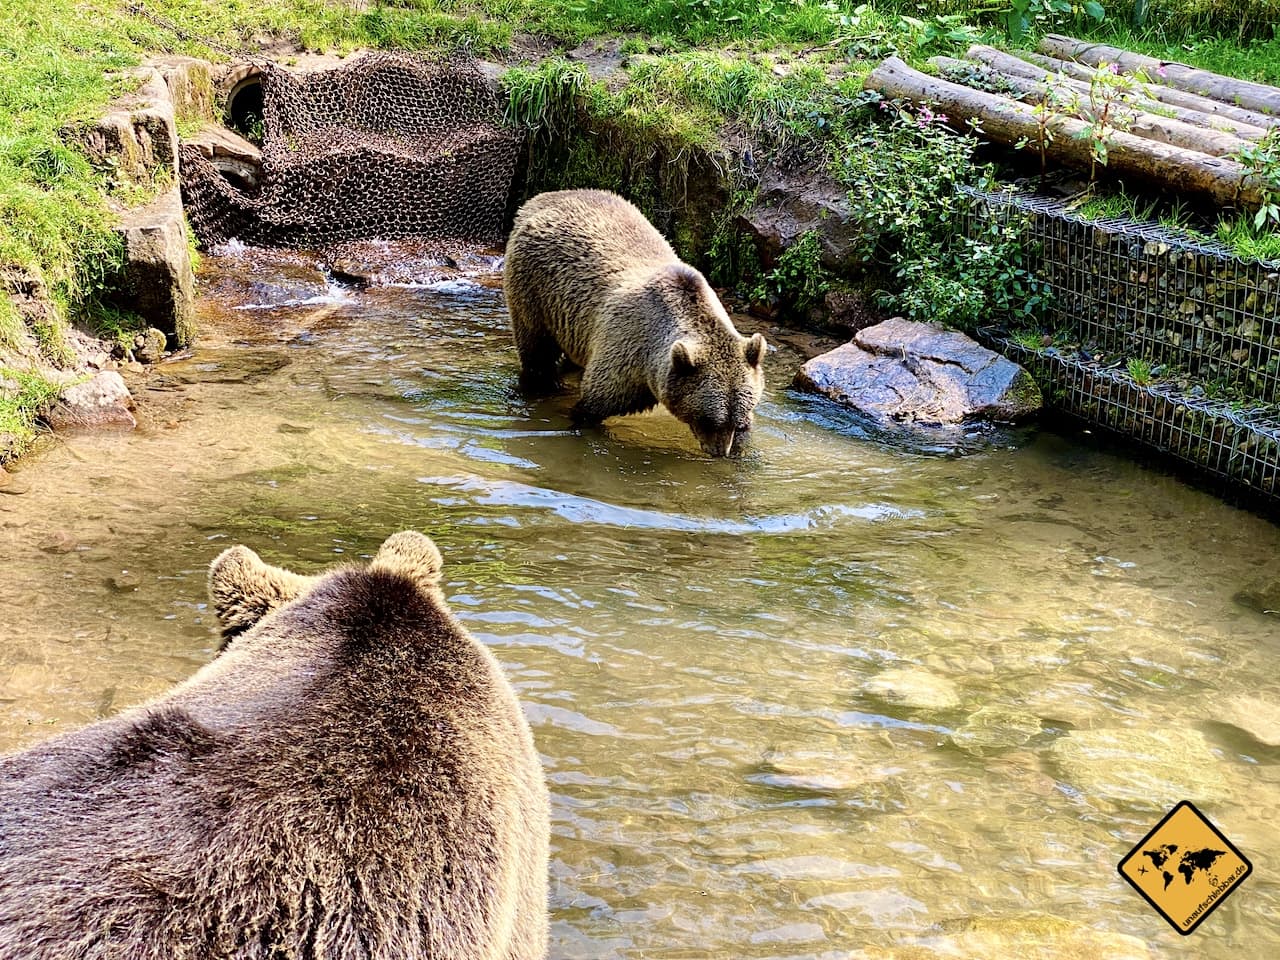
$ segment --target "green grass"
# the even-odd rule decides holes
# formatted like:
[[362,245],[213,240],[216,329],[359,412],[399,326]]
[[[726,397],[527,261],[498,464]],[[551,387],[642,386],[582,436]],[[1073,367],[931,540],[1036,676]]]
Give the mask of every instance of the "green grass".
[[1280,261],[1280,233],[1274,229],[1254,227],[1252,216],[1229,214],[1208,219],[1203,213],[1198,215],[1180,201],[1136,196],[1120,188],[1098,187],[1088,199],[1075,208],[1078,214],[1090,220],[1116,219],[1155,223],[1195,241],[1216,241],[1226,246],[1237,256],[1245,260]]
[[1254,259],[1269,262],[1280,262],[1280,234],[1275,231],[1255,228],[1250,218],[1240,217],[1220,222],[1216,231],[1217,239],[1230,247],[1239,256],[1246,259]]
[[[27,373],[0,367],[0,465],[7,459],[20,454],[36,436],[37,418],[58,395],[59,387],[37,374]],[[14,392],[9,387],[15,383],[18,389]]]
[[1139,358],[1129,358],[1126,362],[1126,370],[1135,383],[1141,386],[1149,385],[1153,380],[1153,367],[1149,361]]

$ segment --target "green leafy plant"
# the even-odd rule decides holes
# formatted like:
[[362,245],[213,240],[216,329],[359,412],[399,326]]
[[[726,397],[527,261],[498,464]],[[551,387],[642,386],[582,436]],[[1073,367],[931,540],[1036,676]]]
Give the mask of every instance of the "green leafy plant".
[[1239,150],[1238,159],[1249,175],[1256,181],[1263,200],[1253,218],[1253,227],[1260,229],[1270,224],[1280,225],[1280,128],[1271,128],[1263,138],[1255,142],[1248,142]]
[[1143,386],[1149,385],[1154,380],[1152,364],[1141,358],[1129,358],[1126,363],[1127,372],[1136,384]]
[[909,38],[915,42],[919,51],[924,52],[943,47],[967,46],[978,40],[980,32],[966,21],[964,15],[958,14],[936,15],[926,20],[904,15],[900,17],[901,24],[907,28]]
[[917,238],[929,246],[933,237],[954,226],[961,208],[957,186],[987,182],[988,172],[972,163],[976,140],[968,136],[955,136],[945,128],[947,117],[923,106],[917,110],[898,102],[885,101],[879,104],[880,121],[855,132],[838,152],[833,173],[846,185],[852,214],[864,228],[864,260],[897,250],[913,252]]
[[821,262],[821,241],[816,231],[807,231],[796,239],[779,257],[773,269],[764,274],[751,296],[756,300],[765,300],[775,296],[798,312],[806,311],[824,298],[831,285],[832,278]]
[[1026,266],[1026,239],[1022,223],[988,220],[977,227],[977,236],[956,236],[943,243],[937,253],[927,253],[899,262],[894,274],[903,284],[900,292],[882,295],[881,302],[898,310],[911,319],[936,322],[966,330],[999,318],[1023,322],[1036,320],[1047,300],[1048,288]]
[[1108,162],[1108,151],[1115,132],[1127,129],[1132,121],[1132,113],[1123,109],[1124,103],[1144,89],[1142,81],[1134,75],[1121,72],[1117,64],[1102,62],[1092,72],[1085,114],[1086,126],[1079,135],[1088,141],[1090,149],[1090,182],[1096,182],[1098,165],[1106,166]]
[[1077,23],[1087,18],[1097,24],[1103,23],[1106,15],[1103,5],[1095,0],[1086,0],[1082,3],[1071,0],[1006,0],[994,6],[990,6],[985,9],[996,13],[1002,21],[1011,40],[1016,44],[1021,44],[1035,26],[1051,26],[1070,21]]
[[972,162],[977,140],[970,136],[957,136],[945,128],[947,118],[926,107],[915,109],[896,103],[883,103],[881,121],[854,138],[835,171],[849,189],[850,209],[865,231],[864,259],[885,261],[899,288],[882,293],[880,302],[915,319],[927,319],[969,329],[986,320],[1004,317],[1034,318],[1045,302],[1047,289],[1027,267],[1024,223],[1018,220],[986,219],[970,237],[962,221],[968,200],[958,189],[963,186],[994,189],[991,171]]
[[1039,173],[1041,190],[1044,188],[1047,174],[1047,150],[1054,140],[1055,130],[1062,119],[1075,114],[1079,107],[1079,98],[1075,90],[1065,82],[1065,78],[1058,74],[1047,74],[1044,81],[1045,94],[1033,107],[1033,114],[1036,120],[1036,129],[1034,139],[1022,138],[1014,145],[1016,149],[1024,149],[1033,142],[1038,154],[1040,169]]

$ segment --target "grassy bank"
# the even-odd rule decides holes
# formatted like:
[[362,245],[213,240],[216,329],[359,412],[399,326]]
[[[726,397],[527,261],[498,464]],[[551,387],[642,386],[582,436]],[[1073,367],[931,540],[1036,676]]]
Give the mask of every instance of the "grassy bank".
[[[220,58],[278,39],[308,50],[467,48],[491,57],[516,49],[567,49],[589,37],[620,35],[624,53],[637,54],[626,89],[606,90],[562,66],[513,77],[517,120],[539,123],[554,138],[557,118],[538,97],[556,98],[572,85],[592,115],[620,118],[645,138],[663,140],[678,159],[684,145],[703,145],[731,118],[777,153],[810,153],[819,162],[830,163],[852,187],[870,184],[903,222],[930,229],[946,226],[921,206],[939,194],[909,190],[911,164],[885,169],[884,137],[928,167],[950,148],[894,131],[881,135],[859,93],[861,78],[879,59],[893,52],[916,64],[936,54],[955,54],[974,41],[1029,45],[1041,31],[1061,30],[1242,77],[1280,83],[1280,0],[1115,0],[1104,5],[1043,0],[981,0],[977,3],[899,0],[598,0],[404,0],[355,4],[329,0],[153,0],[137,5],[105,0],[0,0],[6,30],[0,42],[0,265],[15,265],[45,281],[59,311],[59,323],[94,318],[96,297],[121,253],[110,229],[113,208],[132,199],[113,190],[111,171],[92,168],[74,148],[69,132],[94,117],[131,82],[121,73],[153,51]],[[26,389],[0,402],[19,411],[0,424],[28,435],[34,405],[46,391]],[[0,296],[0,358],[25,340],[22,322],[6,298]],[[1237,223],[1222,227],[1225,239],[1261,250],[1272,249]],[[42,350],[56,361],[61,339],[56,331],[42,331]],[[973,179],[968,143],[950,176]],[[607,150],[571,159],[581,164],[603,163]],[[910,195],[886,197],[878,186],[893,182]],[[889,223],[889,236],[908,236],[900,224]]]

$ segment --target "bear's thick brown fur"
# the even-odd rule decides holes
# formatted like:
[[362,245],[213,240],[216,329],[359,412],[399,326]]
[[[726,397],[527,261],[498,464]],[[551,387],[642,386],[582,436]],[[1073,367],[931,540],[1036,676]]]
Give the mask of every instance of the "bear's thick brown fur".
[[706,453],[726,456],[748,430],[763,389],[764,337],[740,335],[702,273],[680,260],[663,237],[633,205],[611,192],[575,190],[540,194],[520,207],[507,246],[504,277],[507,301],[526,389],[537,390],[555,386],[562,356],[583,369],[581,397],[573,412],[576,420],[587,423],[650,409],[660,402],[692,429]]
[[267,565],[243,546],[226,551],[210,567],[210,593],[230,641],[224,653],[168,694],[147,705],[0,759],[0,958],[7,960],[330,958],[466,960],[533,960],[547,955],[548,795],[528,725],[495,658],[451,616],[440,589],[441,554],[425,535],[401,532],[386,541],[370,564],[303,578]]

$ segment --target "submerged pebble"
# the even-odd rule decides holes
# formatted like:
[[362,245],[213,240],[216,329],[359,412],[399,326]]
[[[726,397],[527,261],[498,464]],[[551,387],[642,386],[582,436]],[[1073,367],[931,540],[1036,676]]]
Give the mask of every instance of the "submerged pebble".
[[1039,718],[1031,714],[996,705],[988,705],[978,709],[958,728],[952,733],[951,740],[956,746],[975,756],[982,756],[1008,748],[1024,744],[1042,732],[1042,724]]
[[1242,730],[1263,745],[1280,748],[1280,703],[1255,696],[1241,695],[1232,698],[1223,705],[1221,713],[1213,719],[1229,724]]

